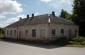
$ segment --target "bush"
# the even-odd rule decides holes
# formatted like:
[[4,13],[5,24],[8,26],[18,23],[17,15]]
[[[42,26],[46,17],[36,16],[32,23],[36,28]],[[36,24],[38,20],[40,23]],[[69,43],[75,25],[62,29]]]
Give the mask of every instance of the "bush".
[[68,43],[68,39],[66,37],[63,37],[59,38],[55,41],[57,45],[66,45]]
[[80,45],[85,45],[85,41],[84,41],[80,43],[82,44]]
[[2,34],[0,34],[0,38],[4,38],[4,35]]
[[81,38],[74,38],[70,40],[69,41],[70,44],[77,45],[85,45],[85,38],[83,37],[79,37]]

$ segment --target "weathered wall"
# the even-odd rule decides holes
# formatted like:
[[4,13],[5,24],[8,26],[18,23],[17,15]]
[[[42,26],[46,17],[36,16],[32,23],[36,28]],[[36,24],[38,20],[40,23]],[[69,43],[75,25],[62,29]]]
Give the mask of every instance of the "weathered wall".
[[51,29],[56,29],[56,35],[57,37],[61,37],[61,29],[64,29],[64,36],[69,37],[69,29],[71,29],[71,36],[75,36],[75,30],[77,30],[77,35],[78,33],[78,31],[79,27],[75,25],[68,25],[56,24],[51,24],[50,27],[51,25]]
[[[8,35],[8,37],[6,32],[6,37],[14,38],[25,39],[29,40],[27,39],[32,40],[45,40],[52,39],[52,36],[54,38],[59,37],[61,37],[61,29],[64,29],[64,35],[65,37],[69,37],[69,29],[71,29],[72,30],[71,35],[71,36],[75,36],[75,30],[77,30],[77,36],[78,34],[78,26],[73,25],[69,25],[55,24],[39,24],[35,25],[29,25],[23,26],[13,27],[7,28],[6,27],[5,32],[8,30],[12,30],[13,31],[12,34],[13,35]],[[44,37],[41,37],[40,33],[40,29],[45,29],[45,33]],[[51,30],[54,29],[56,30],[56,36],[54,37],[51,35]],[[32,37],[32,29],[36,29],[36,37]],[[28,36],[25,35],[25,30],[28,30]],[[13,30],[17,30],[17,33],[15,37],[14,32]],[[20,32],[22,33],[19,33]]]

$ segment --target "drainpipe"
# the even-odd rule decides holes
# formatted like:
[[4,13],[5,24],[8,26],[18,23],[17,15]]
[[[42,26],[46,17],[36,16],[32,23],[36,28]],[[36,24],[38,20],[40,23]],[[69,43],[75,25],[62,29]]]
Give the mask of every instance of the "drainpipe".
[[[49,38],[51,41],[50,30],[50,25],[51,21],[49,17],[48,20],[48,24],[49,30],[48,28],[49,32]],[[50,15],[51,14],[48,14],[48,18]]]
[[49,27],[49,37],[51,41],[50,30],[50,23],[48,23]]

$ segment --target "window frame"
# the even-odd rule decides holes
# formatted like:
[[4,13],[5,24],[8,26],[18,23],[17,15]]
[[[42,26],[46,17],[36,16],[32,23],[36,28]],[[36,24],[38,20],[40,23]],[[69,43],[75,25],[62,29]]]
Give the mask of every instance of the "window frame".
[[25,33],[26,38],[27,37],[29,32],[26,28]]
[[36,37],[36,29],[32,29],[32,37]]
[[54,29],[51,30],[51,35],[54,36],[56,36],[56,30]]
[[61,34],[64,34],[64,29],[61,29]]
[[16,36],[17,32],[17,30],[14,30],[14,36]]
[[[40,29],[40,37],[45,37],[45,29]],[[43,33],[44,32],[44,33]],[[43,34],[43,35],[42,35]]]

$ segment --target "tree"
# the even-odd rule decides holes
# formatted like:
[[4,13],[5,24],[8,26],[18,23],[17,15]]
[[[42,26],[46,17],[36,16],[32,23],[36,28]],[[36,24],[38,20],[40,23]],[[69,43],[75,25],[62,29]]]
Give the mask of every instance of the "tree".
[[61,17],[65,19],[71,20],[71,14],[70,14],[66,11],[62,9],[61,12],[60,16],[58,17]]
[[0,28],[0,34],[4,34],[4,29],[2,28]]
[[80,35],[85,36],[85,0],[74,0],[73,7],[73,8],[72,21],[76,23],[78,26],[79,24],[79,31]]

